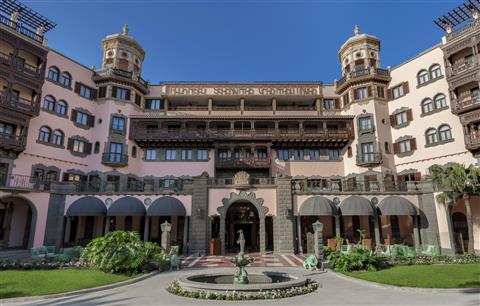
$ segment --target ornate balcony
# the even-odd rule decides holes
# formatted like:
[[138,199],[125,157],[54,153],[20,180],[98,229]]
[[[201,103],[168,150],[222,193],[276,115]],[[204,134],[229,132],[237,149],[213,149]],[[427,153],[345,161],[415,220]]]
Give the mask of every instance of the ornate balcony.
[[24,136],[18,136],[10,134],[4,133],[0,133],[0,148],[17,152],[21,152],[25,149],[26,141],[26,137]]
[[357,155],[356,158],[356,162],[357,166],[366,167],[376,166],[381,164],[382,162],[382,154],[378,152],[373,152],[369,153],[362,153]]
[[135,76],[132,72],[116,68],[107,68],[105,69],[97,70],[94,74],[92,78],[95,81],[99,81],[109,79],[131,82],[131,84],[135,86],[144,93],[147,93],[148,89],[148,82],[143,79],[139,76]]
[[1,15],[0,16],[0,24],[2,24],[19,33],[27,37],[40,43],[43,43],[44,39],[43,35],[38,34],[24,26],[19,23],[14,23],[9,19]]
[[480,66],[480,56],[477,55],[467,59],[466,60],[464,59],[460,61],[455,63],[449,67],[447,69],[447,77],[455,77],[461,75],[462,73],[467,72],[475,68]]
[[262,159],[254,158],[248,159],[244,158],[238,159],[233,158],[225,159],[218,159],[218,157],[215,161],[215,167],[225,169],[248,169],[246,168],[255,169],[261,169],[270,168],[270,159]]
[[480,96],[475,96],[470,95],[456,99],[452,99],[452,106],[453,104],[452,112],[456,114],[457,114],[472,110],[477,108],[480,107]]
[[340,80],[335,82],[335,88],[336,92],[340,92],[345,88],[352,82],[361,82],[372,78],[376,78],[388,82],[390,79],[390,71],[386,69],[378,68],[372,68],[370,69],[365,69],[354,71],[348,73]]
[[41,180],[41,179],[34,177],[22,175],[11,174],[9,175],[0,175],[0,190],[4,190],[20,192],[22,191],[26,192],[33,191],[49,191],[50,181]]
[[466,149],[474,151],[480,149],[480,132],[476,131],[477,132],[473,132],[467,135],[465,135],[465,139]]
[[108,153],[102,153],[102,163],[113,167],[119,167],[126,166],[128,163],[128,156],[127,154],[106,152]]
[[38,115],[39,109],[39,102],[37,97],[37,101],[30,100],[14,95],[7,91],[2,91],[0,94],[0,105],[10,109],[31,115]]

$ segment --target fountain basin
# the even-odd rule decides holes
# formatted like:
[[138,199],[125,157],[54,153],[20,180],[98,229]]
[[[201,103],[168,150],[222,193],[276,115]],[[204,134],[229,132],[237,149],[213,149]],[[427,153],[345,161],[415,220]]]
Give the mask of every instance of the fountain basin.
[[233,291],[251,293],[270,290],[286,289],[304,286],[307,281],[304,277],[281,272],[264,271],[266,272],[248,274],[249,284],[233,284],[233,274],[223,273],[197,273],[184,276],[179,279],[179,284],[182,289],[192,291],[203,291],[218,292]]

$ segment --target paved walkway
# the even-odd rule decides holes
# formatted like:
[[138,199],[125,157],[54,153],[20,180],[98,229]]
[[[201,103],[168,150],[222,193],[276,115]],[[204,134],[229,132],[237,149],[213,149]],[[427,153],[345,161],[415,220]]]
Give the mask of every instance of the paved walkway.
[[[254,258],[254,262],[248,266],[251,267],[267,267],[271,268],[276,267],[302,267],[306,256],[299,254],[273,255],[262,255],[259,253],[249,253],[248,255]],[[205,256],[201,257],[190,256],[182,258],[182,266],[190,268],[230,268],[232,265],[229,260],[230,256]]]
[[[199,300],[175,296],[165,291],[166,286],[174,279],[184,274],[196,271],[206,271],[208,268],[185,269],[178,272],[165,272],[140,282],[126,286],[92,293],[46,300],[38,300],[25,303],[9,304],[13,305],[38,305],[42,306],[51,305],[260,305],[367,305],[371,306],[376,305],[480,305],[480,299],[479,294],[466,289],[461,292],[421,292],[388,288],[362,283],[353,280],[342,278],[331,272],[323,273],[316,272],[312,273],[299,268],[274,268],[250,268],[249,273],[264,271],[281,271],[298,274],[303,274],[319,282],[321,287],[314,293],[296,297],[276,300],[232,302],[223,301]],[[228,271],[233,273],[233,269],[209,268],[208,272]]]

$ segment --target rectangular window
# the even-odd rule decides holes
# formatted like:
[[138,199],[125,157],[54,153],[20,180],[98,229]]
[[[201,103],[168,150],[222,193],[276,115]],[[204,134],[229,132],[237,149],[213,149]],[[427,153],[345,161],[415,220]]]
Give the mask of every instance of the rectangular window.
[[197,160],[200,160],[204,161],[208,160],[208,150],[206,149],[198,149],[197,152]]
[[335,104],[333,99],[324,99],[323,102],[324,109],[333,109],[335,108]]
[[157,158],[157,153],[156,149],[146,149],[145,154],[145,159],[148,160],[156,160]]
[[165,160],[174,160],[178,159],[176,157],[176,151],[177,153],[176,149],[167,149],[165,152]]
[[147,109],[154,110],[158,110],[163,108],[163,104],[161,100],[159,99],[147,99],[145,103],[145,108]]
[[182,149],[181,152],[181,160],[192,160],[192,149]]
[[174,183],[176,183],[175,179],[167,179],[163,180],[163,186],[161,187],[166,188],[174,188],[176,184]]
[[385,98],[385,91],[384,87],[380,86],[377,86],[377,96],[380,98]]
[[339,155],[339,150],[337,149],[329,149],[329,160],[339,160],[340,154]]
[[320,158],[320,150],[318,149],[310,149],[309,154],[310,161],[311,160],[319,160]]
[[395,115],[395,121],[396,125],[400,125],[405,124],[408,122],[407,113],[406,111],[399,113]]
[[218,150],[218,158],[221,160],[227,160],[228,156],[228,151],[225,149],[222,149]]
[[304,150],[302,149],[295,149],[294,152],[294,160],[304,160]]
[[287,149],[279,149],[277,152],[277,158],[280,160],[285,160],[283,161],[289,160],[289,150]]
[[123,149],[123,145],[120,143],[110,143],[109,154],[109,161],[112,162],[120,162]]
[[411,142],[410,140],[407,140],[399,142],[399,149],[400,153],[410,152],[411,150]]
[[85,142],[80,140],[74,139],[73,142],[73,146],[72,150],[75,152],[84,153],[85,149]]
[[105,98],[106,96],[107,87],[105,86],[101,86],[103,87],[99,87],[98,94],[98,98]]
[[88,119],[89,115],[85,113],[78,111],[76,113],[76,117],[75,122],[78,124],[87,126],[88,124]]
[[372,128],[372,118],[370,117],[361,117],[359,120],[359,129],[362,130],[371,130]]
[[361,144],[362,158],[363,162],[373,162],[375,157],[374,154],[374,145],[371,141],[370,143],[365,143]]
[[123,100],[129,100],[130,98],[130,90],[123,88],[116,87],[116,94],[115,98]]
[[125,130],[125,118],[116,116],[115,116],[113,117],[112,118],[111,129],[115,131],[122,132],[126,131]]
[[14,126],[12,125],[7,124],[3,123],[0,123],[0,133],[5,134],[12,135],[14,130]]
[[368,91],[366,87],[361,87],[363,88],[357,88],[355,91],[356,99],[361,99],[359,100],[366,99],[368,96]]
[[260,160],[266,160],[268,157],[268,153],[266,149],[257,149],[257,158]]
[[92,99],[92,89],[82,84],[80,86],[79,95],[88,99]]
[[397,86],[392,89],[393,98],[395,99],[401,97],[405,95],[404,93],[404,89],[403,84],[398,86]]

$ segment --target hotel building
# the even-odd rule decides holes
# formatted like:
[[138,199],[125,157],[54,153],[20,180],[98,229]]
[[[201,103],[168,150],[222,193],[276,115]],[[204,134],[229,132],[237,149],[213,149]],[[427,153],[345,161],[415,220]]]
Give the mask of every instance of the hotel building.
[[[137,230],[145,241],[160,241],[160,224],[166,221],[172,223],[171,244],[180,246],[184,254],[224,254],[234,251],[236,230],[244,229],[247,252],[280,253],[311,252],[312,223],[319,219],[324,225],[324,241],[340,235],[353,243],[359,240],[359,230],[364,230],[368,245],[407,244],[420,250],[422,246],[435,245],[448,255],[467,247],[468,234],[464,203],[450,207],[437,202],[432,184],[422,180],[431,165],[451,163],[477,164],[480,153],[480,54],[479,0],[472,1],[452,11],[459,15],[454,21],[449,15],[436,21],[446,32],[443,41],[393,69],[381,62],[381,40],[375,36],[361,33],[357,27],[338,51],[340,79],[330,83],[306,82],[257,82],[249,83],[171,82],[152,84],[142,78],[142,66],[146,52],[124,26],[121,33],[106,36],[102,41],[102,64],[100,69],[89,68],[47,46],[45,35],[56,24],[15,0],[4,0],[0,5],[0,249],[81,245],[112,230]],[[474,196],[471,200],[475,251],[480,252],[480,199]]]

